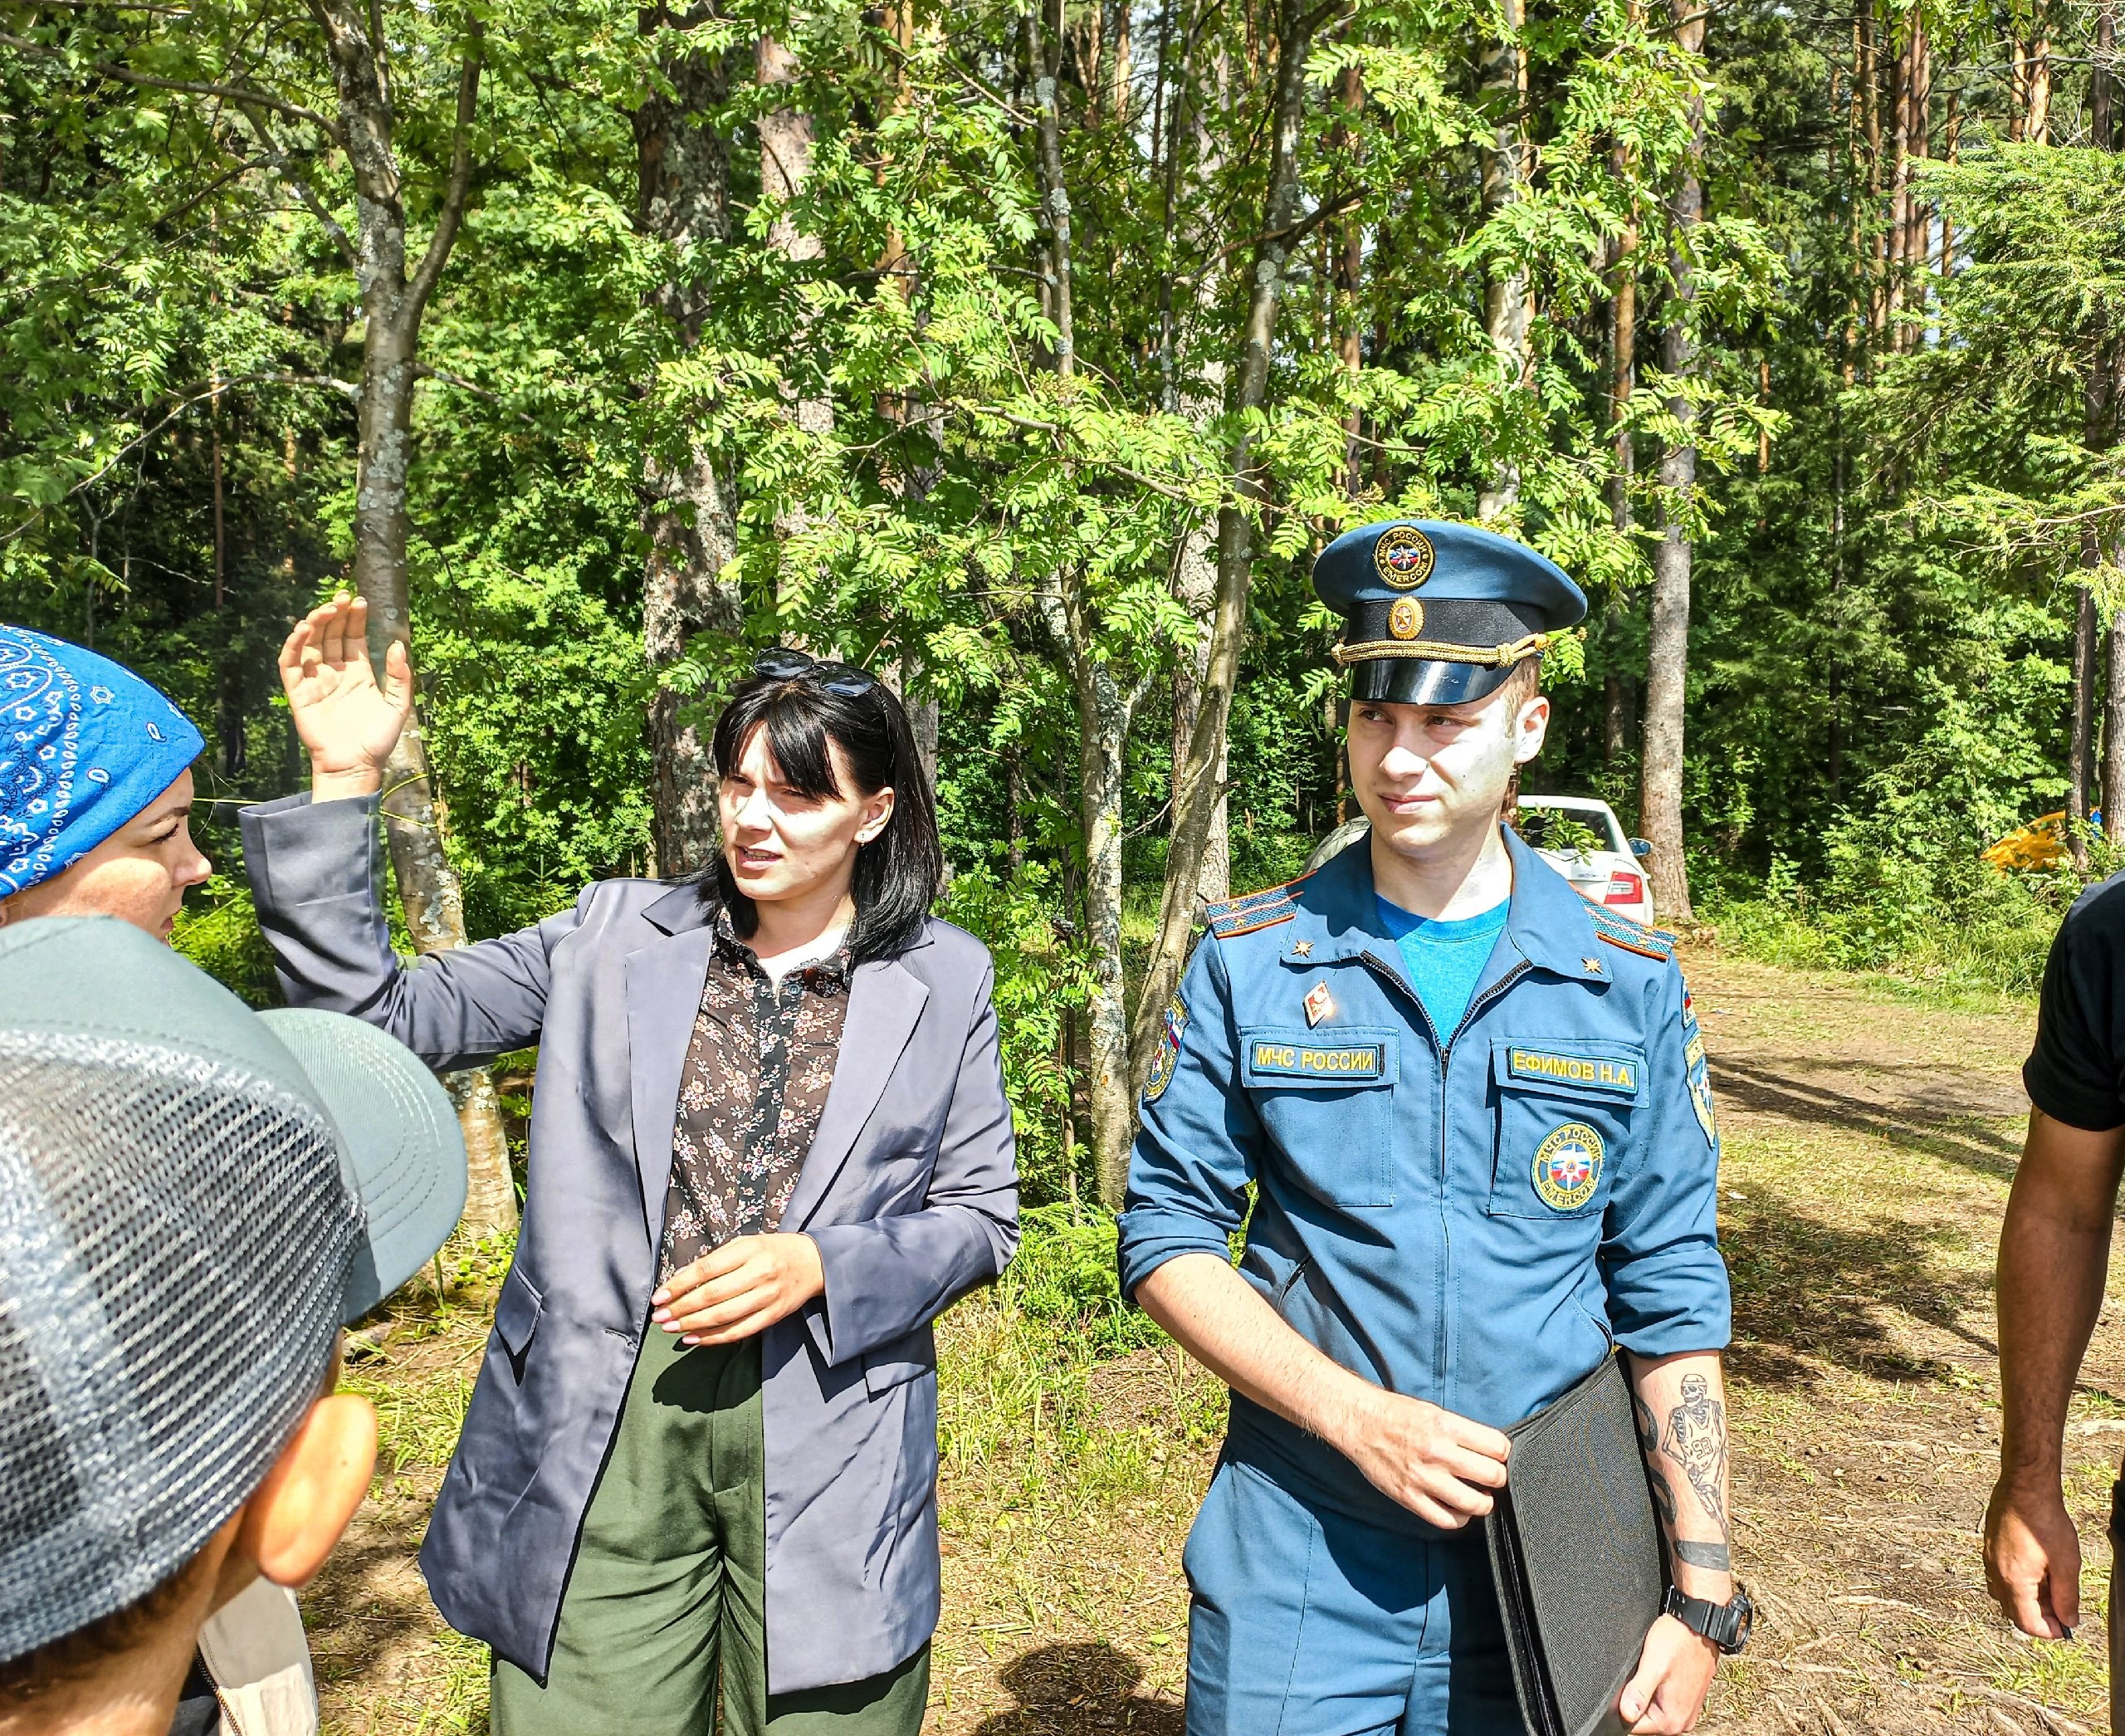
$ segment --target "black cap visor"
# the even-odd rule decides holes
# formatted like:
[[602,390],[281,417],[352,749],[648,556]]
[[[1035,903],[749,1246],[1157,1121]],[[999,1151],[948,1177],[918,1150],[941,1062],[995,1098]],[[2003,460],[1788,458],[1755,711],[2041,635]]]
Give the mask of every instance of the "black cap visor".
[[1351,702],[1448,707],[1481,701],[1493,693],[1506,682],[1513,667],[1413,658],[1379,658],[1351,664]]

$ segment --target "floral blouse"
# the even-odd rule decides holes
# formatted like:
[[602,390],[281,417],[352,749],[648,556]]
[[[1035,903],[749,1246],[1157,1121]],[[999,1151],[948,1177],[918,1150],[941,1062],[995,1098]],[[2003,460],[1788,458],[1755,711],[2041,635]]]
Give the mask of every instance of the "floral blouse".
[[719,912],[709,966],[683,1072],[676,1118],[660,1271],[663,1279],[734,1236],[777,1230],[815,1135],[832,1081],[844,1023],[852,962],[846,946],[825,960],[789,971],[778,985],[770,980],[753,950],[737,937],[726,912]]

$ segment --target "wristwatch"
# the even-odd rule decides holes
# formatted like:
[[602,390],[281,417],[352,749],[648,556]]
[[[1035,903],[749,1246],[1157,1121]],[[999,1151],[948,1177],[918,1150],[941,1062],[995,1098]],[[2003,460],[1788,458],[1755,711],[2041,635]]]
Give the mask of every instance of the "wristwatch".
[[1712,1642],[1724,1655],[1737,1655],[1746,1648],[1752,1628],[1754,1607],[1743,1586],[1737,1582],[1733,1596],[1725,1605],[1686,1596],[1671,1584],[1666,1593],[1662,1613],[1677,1619],[1698,1636]]

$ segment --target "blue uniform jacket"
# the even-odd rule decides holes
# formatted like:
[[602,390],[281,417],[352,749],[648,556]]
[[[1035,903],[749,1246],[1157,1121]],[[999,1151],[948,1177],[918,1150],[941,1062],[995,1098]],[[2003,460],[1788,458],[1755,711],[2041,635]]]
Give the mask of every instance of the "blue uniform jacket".
[[[1596,1365],[1613,1340],[1645,1357],[1723,1348],[1730,1336],[1730,1289],[1716,1238],[1717,1142],[1703,1049],[1669,936],[1595,908],[1508,830],[1514,881],[1507,924],[1458,1032],[1434,1033],[1377,912],[1364,839],[1297,883],[1216,908],[1172,1007],[1144,1104],[1119,1240],[1124,1294],[1167,1259],[1196,1250],[1227,1257],[1253,1182],[1258,1192],[1239,1269],[1294,1330],[1341,1365],[1390,1390],[1503,1428],[1541,1409]],[[1303,1494],[1421,1533],[1429,1528],[1382,1495],[1334,1450],[1235,1394],[1228,1450]]]

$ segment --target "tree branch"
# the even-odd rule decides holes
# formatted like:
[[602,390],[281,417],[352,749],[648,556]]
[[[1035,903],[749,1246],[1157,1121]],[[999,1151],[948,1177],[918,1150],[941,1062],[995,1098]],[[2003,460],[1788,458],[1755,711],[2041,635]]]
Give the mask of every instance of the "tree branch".
[[349,382],[327,376],[303,375],[275,372],[258,372],[233,376],[189,392],[164,417],[119,447],[102,466],[73,486],[55,501],[39,506],[17,523],[0,533],[0,543],[8,542],[26,533],[55,506],[87,490],[107,476],[129,454],[141,447],[196,404],[214,399],[240,384],[263,383],[323,387],[354,401],[359,398],[359,388]]
[[[89,61],[87,69],[102,76],[140,86],[221,99],[244,109],[261,108],[317,126],[335,144],[342,142],[335,124],[312,110],[248,87],[164,78],[137,71],[114,61]],[[0,30],[0,44],[22,51],[56,58],[65,58],[58,49]]]
[[356,252],[349,237],[310,187],[306,178],[294,165],[287,152],[278,144],[258,115],[245,110],[244,117],[252,126],[266,154],[268,169],[295,190],[301,201],[331,237],[350,268],[357,263]]
[[[1086,463],[1111,472],[1165,496],[1191,506],[1198,504],[1194,496],[1181,487],[1155,478],[1125,464],[1095,455],[1080,455],[1074,462]],[[1023,430],[1061,436],[1065,431],[1061,425],[993,406],[962,404],[960,408],[970,415],[991,417]]]
[[1230,243],[1210,256],[1195,271],[1182,277],[1180,281],[1192,282],[1199,281],[1231,254],[1243,248],[1259,247],[1272,242],[1294,243],[1323,223],[1332,219],[1370,197],[1372,189],[1360,187],[1351,189],[1295,222],[1280,228]]
[[543,432],[545,428],[535,417],[510,405],[501,394],[461,376],[425,363],[417,363],[413,369],[416,379],[428,379],[463,391],[508,412],[529,426]]
[[484,49],[484,28],[476,16],[468,18],[468,46],[461,75],[449,180],[436,227],[408,291],[411,311],[417,317],[429,299],[452,250],[462,221],[472,171],[471,130],[475,117]]

